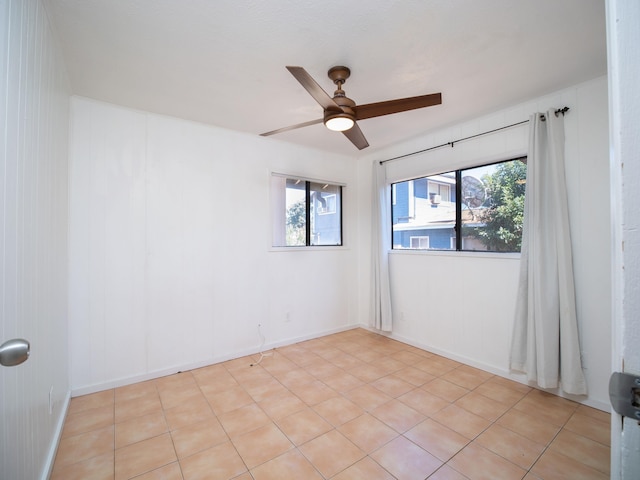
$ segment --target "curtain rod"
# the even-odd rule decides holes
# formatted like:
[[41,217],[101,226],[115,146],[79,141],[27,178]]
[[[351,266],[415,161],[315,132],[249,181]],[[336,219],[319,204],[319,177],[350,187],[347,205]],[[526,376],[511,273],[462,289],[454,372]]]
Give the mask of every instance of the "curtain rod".
[[[513,127],[524,124],[529,122],[529,120],[526,120],[515,123],[477,134],[466,137],[428,148],[380,161],[380,165],[390,161],[396,160],[421,153],[447,146],[451,146],[453,148],[455,143],[467,140]],[[569,109],[569,107],[563,107],[554,111],[556,118],[560,114],[564,115]],[[543,114],[542,120],[545,120]]]

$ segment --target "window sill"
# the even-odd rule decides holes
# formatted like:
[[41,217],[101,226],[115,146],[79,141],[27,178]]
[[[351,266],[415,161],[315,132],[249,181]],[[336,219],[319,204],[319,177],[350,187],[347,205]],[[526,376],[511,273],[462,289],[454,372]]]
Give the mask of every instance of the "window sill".
[[331,246],[329,245],[325,245],[321,246],[288,246],[278,247],[270,246],[268,250],[270,252],[303,252],[326,251],[338,251],[349,250],[348,246],[340,245]]
[[388,251],[392,255],[419,255],[434,256],[457,257],[494,258],[520,260],[521,254],[517,252],[508,253],[494,252],[472,251],[439,250],[398,249],[392,249]]

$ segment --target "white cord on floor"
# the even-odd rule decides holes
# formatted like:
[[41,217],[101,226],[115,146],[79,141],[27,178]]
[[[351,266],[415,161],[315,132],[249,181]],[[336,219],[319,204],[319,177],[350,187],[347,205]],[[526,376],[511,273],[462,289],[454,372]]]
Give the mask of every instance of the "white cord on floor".
[[258,332],[261,339],[261,343],[259,351],[260,355],[260,357],[258,361],[250,364],[250,366],[254,366],[260,364],[264,357],[266,356],[270,356],[272,352],[270,352],[266,354],[263,353],[263,348],[265,344],[265,337],[262,332],[261,329],[261,324],[258,324]]

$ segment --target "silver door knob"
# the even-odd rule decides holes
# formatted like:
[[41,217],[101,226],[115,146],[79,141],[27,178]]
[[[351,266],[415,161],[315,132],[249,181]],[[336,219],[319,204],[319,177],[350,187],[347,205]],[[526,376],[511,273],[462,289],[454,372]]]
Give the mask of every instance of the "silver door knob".
[[15,366],[22,363],[28,359],[30,352],[30,345],[28,341],[23,339],[12,339],[0,345],[0,364],[4,366]]

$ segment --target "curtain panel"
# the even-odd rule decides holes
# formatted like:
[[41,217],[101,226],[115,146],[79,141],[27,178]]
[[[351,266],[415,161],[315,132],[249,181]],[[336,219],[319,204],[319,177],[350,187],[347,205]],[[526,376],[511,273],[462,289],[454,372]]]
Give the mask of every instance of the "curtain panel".
[[392,332],[392,314],[389,271],[389,251],[391,247],[390,216],[390,202],[388,196],[389,189],[387,183],[385,166],[376,161],[373,163],[372,182],[372,203],[373,207],[371,240],[372,244],[372,304],[371,309],[372,315],[371,326],[376,329],[387,332]]
[[545,115],[538,113],[531,116],[527,168],[527,180],[519,284],[510,360],[511,369],[527,373],[529,382],[536,382],[541,388],[555,388],[559,386],[568,394],[587,394],[587,387],[581,364],[578,328],[576,313],[572,255],[564,160],[564,118],[556,116],[554,110],[549,110]]

